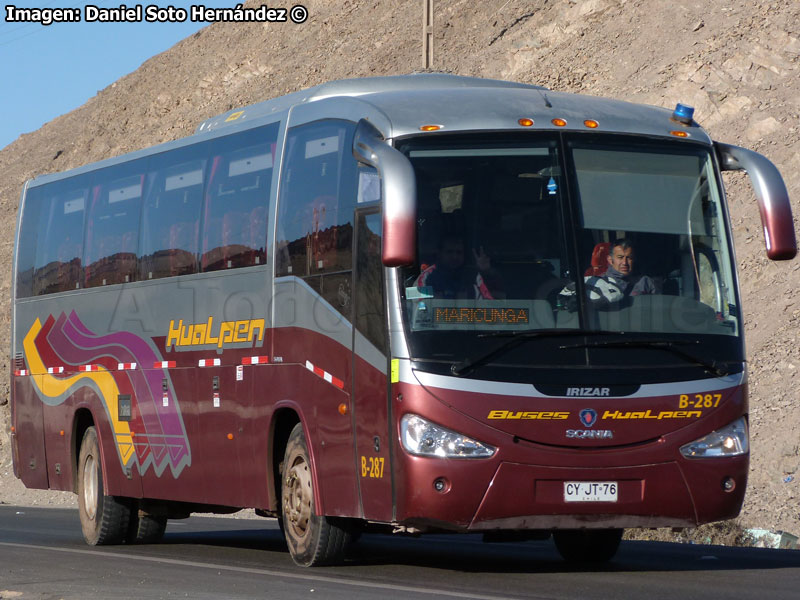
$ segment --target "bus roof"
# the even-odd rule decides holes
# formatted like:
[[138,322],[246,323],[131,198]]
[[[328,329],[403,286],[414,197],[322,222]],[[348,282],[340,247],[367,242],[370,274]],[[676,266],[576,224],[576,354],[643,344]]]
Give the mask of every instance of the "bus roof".
[[[390,139],[419,133],[422,125],[439,125],[441,132],[552,130],[590,131],[635,134],[676,139],[670,133],[677,130],[687,132],[689,140],[710,144],[712,139],[695,123],[688,127],[671,120],[672,112],[668,109],[597,97],[552,91],[544,87],[514,82],[437,73],[403,75],[337,80],[241,108],[233,109],[202,122],[192,135],[65,171],[37,176],[27,184],[30,188],[56,180],[192,144],[204,138],[226,135],[229,129],[247,129],[281,117],[293,107],[324,101],[349,104],[351,115],[362,109],[382,114],[390,130],[381,132]],[[517,122],[522,118],[532,119],[533,125],[525,128]],[[594,120],[598,126],[592,130],[583,123],[587,120]],[[552,119],[563,119],[567,125],[556,126]]]
[[[595,131],[667,137],[674,137],[673,131],[685,131],[692,140],[707,143],[712,142],[705,132],[694,123],[689,127],[672,121],[672,110],[663,108],[598,97],[551,91],[544,87],[507,81],[434,73],[339,80],[325,83],[280,97],[222,113],[201,123],[196,132],[201,133],[266,117],[298,105],[336,98],[357,98],[382,112],[391,124],[392,130],[383,132],[387,137],[394,138],[419,133],[422,125],[439,125],[442,132],[529,130],[591,130],[583,123],[588,120],[598,123]],[[517,122],[522,118],[532,119],[533,126],[524,127]],[[556,126],[552,119],[562,119],[567,125]]]

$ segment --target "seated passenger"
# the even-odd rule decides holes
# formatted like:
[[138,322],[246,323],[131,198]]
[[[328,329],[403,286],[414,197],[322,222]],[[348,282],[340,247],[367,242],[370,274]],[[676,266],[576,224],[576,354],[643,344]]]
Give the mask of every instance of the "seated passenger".
[[415,282],[416,287],[421,288],[429,287],[435,298],[452,299],[492,299],[503,297],[502,283],[498,273],[492,268],[489,256],[485,254],[483,247],[477,253],[473,248],[472,252],[475,259],[475,267],[467,266],[465,262],[465,247],[463,239],[457,235],[447,235],[440,240],[436,263],[424,269]]
[[[632,296],[656,294],[656,287],[652,279],[645,275],[634,275],[634,245],[627,239],[621,238],[614,241],[611,245],[607,260],[608,266],[604,274],[584,277],[587,298],[592,305],[614,307],[619,306],[624,299]],[[562,304],[566,305],[569,309],[574,309],[576,303],[574,301],[575,291],[574,284],[570,284],[562,290],[559,296]]]

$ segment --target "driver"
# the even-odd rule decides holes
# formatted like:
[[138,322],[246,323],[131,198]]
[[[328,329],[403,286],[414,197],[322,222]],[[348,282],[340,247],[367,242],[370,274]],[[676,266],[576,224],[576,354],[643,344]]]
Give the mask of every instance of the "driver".
[[607,271],[602,275],[585,277],[585,284],[587,296],[590,302],[615,304],[629,296],[656,294],[656,288],[651,278],[645,275],[634,275],[634,248],[629,239],[621,238],[614,241],[609,250]]
[[481,245],[478,251],[472,249],[475,266],[465,265],[465,246],[462,236],[451,234],[445,236],[440,240],[436,263],[424,269],[415,282],[417,288],[429,287],[436,298],[451,299],[492,299],[503,297],[501,277],[491,266],[491,261]]
[[[619,307],[622,301],[633,296],[655,294],[657,290],[653,280],[645,275],[634,274],[635,252],[632,242],[625,238],[620,238],[612,242],[607,259],[608,266],[604,274],[584,277],[587,298],[592,305],[599,307]],[[559,294],[560,303],[572,310],[576,307],[575,296],[575,286],[573,282],[565,287]]]

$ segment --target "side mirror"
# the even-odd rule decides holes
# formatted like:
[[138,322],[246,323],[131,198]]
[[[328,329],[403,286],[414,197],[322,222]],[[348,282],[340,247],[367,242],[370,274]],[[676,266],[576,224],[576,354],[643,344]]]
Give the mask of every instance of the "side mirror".
[[392,267],[413,264],[416,259],[416,185],[413,167],[405,155],[385,143],[383,136],[369,121],[363,119],[357,124],[353,144],[353,155],[359,161],[377,169],[381,179],[381,189],[383,220],[383,234],[382,261],[385,266]]
[[714,142],[722,171],[744,170],[748,173],[758,200],[768,258],[775,260],[788,260],[794,258],[797,252],[794,224],[787,189],[777,168],[767,158],[756,152],[736,146],[722,143]]

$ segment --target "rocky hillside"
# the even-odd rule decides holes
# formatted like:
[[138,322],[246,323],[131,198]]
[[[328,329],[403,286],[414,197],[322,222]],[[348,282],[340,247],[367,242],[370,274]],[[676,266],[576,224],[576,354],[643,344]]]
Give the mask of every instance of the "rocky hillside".
[[[696,117],[716,139],[750,147],[772,158],[784,175],[797,213],[800,209],[800,5],[796,0],[514,0],[476,3],[467,0],[436,0],[434,68],[455,73],[541,84],[557,90],[620,98],[669,107],[679,101],[696,106]],[[204,118],[233,108],[337,78],[407,73],[421,67],[421,3],[417,0],[306,0],[311,18],[304,24],[214,24],[150,60],[73,111],[20,138],[0,152],[0,263],[7,266],[0,273],[0,347],[8,348],[10,263],[16,209],[23,182],[34,175],[61,170],[186,135]],[[794,386],[799,384],[800,351],[796,338],[800,321],[800,261],[774,264],[766,260],[756,202],[745,177],[734,175],[727,178],[745,311],[751,379],[752,470],[743,518],[744,525],[799,532],[800,462],[800,423]],[[71,502],[71,496],[24,491],[11,474],[7,432],[7,406],[0,406],[0,501],[25,503]],[[8,357],[0,357],[0,403],[8,397]]]

